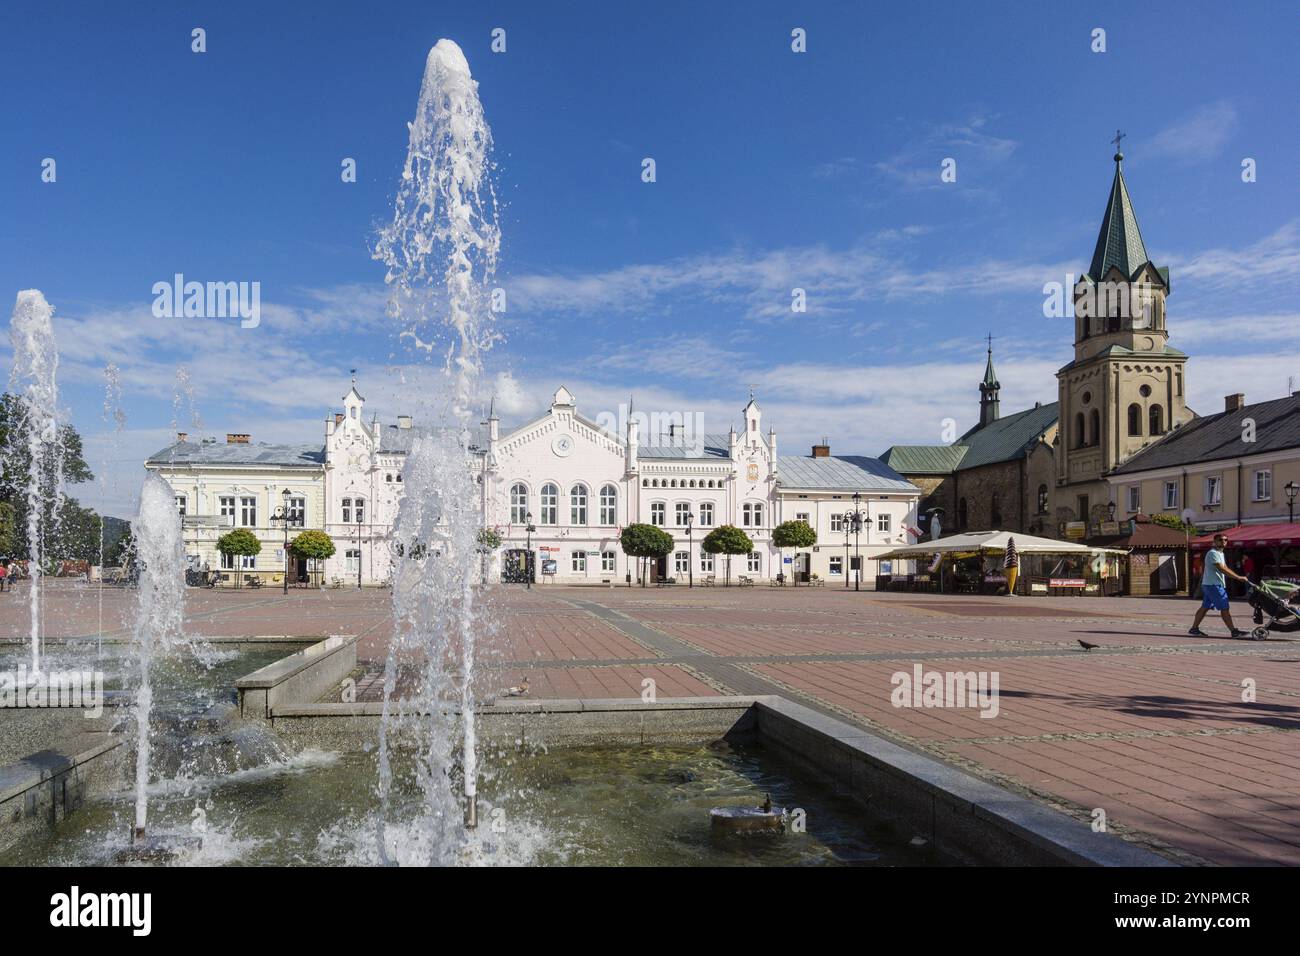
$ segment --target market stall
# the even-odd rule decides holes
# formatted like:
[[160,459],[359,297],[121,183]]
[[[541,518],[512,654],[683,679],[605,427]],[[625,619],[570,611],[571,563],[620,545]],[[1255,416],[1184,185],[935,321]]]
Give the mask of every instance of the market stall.
[[878,576],[877,589],[890,590],[996,594],[1006,592],[1008,545],[1013,542],[1019,565],[1015,593],[1021,595],[1107,595],[1120,593],[1123,551],[1003,531],[986,531],[960,534],[916,544],[879,555],[879,560],[915,560],[916,574]]

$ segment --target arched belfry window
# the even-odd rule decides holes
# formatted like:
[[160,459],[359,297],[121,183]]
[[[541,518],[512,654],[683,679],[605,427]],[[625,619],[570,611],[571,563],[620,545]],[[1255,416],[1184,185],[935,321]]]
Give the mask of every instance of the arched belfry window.
[[1075,415],[1075,447],[1084,447],[1087,443],[1085,429],[1085,419],[1083,413],[1080,412]]
[[1141,420],[1142,416],[1141,408],[1138,404],[1134,403],[1128,407],[1128,434],[1131,436],[1141,436],[1142,432],[1142,424]]
[[966,529],[968,524],[968,510],[967,501],[964,497],[960,499],[958,506],[958,527],[962,530]]
[[1098,409],[1093,409],[1090,414],[1090,444],[1094,446],[1100,445],[1101,441],[1100,430],[1101,432],[1101,421],[1100,414]]
[[1163,415],[1163,408],[1159,405],[1153,405],[1148,409],[1149,425],[1148,432],[1152,435],[1158,435],[1163,434],[1164,430]]

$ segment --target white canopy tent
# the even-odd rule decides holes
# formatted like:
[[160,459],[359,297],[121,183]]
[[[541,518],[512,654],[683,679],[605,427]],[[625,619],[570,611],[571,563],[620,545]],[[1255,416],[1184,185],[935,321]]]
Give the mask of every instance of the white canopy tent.
[[877,560],[914,559],[926,559],[938,554],[967,554],[975,552],[1005,552],[1009,540],[1013,539],[1018,554],[1057,554],[1070,555],[1127,554],[1124,550],[1094,547],[1053,539],[1049,539],[1018,533],[1002,531],[981,531],[948,536],[939,540],[920,542],[879,555]]

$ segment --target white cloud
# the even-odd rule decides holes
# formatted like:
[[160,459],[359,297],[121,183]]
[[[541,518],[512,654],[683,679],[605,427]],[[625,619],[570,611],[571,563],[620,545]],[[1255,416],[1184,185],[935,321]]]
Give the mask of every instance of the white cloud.
[[1201,107],[1160,131],[1141,147],[1140,155],[1143,160],[1154,159],[1190,163],[1208,160],[1216,156],[1237,128],[1239,116],[1236,109],[1228,100],[1220,100]]

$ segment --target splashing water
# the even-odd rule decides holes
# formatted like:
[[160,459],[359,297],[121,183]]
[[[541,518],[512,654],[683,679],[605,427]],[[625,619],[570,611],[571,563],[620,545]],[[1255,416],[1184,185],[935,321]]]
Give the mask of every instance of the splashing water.
[[133,524],[137,560],[140,570],[133,635],[138,657],[140,683],[137,691],[134,714],[137,729],[135,835],[137,839],[143,838],[147,819],[150,748],[149,723],[153,702],[150,668],[156,655],[167,653],[182,640],[183,584],[179,569],[184,566],[184,550],[179,516],[171,487],[161,476],[151,472],[144,480],[141,492],[139,517]]
[[14,356],[9,389],[17,398],[26,438],[25,454],[28,464],[26,491],[26,532],[28,544],[30,638],[33,675],[40,672],[42,621],[42,579],[46,540],[58,533],[56,528],[63,492],[63,459],[62,436],[58,419],[58,397],[57,380],[58,352],[52,324],[53,310],[38,289],[20,291],[12,314],[10,336]]
[[[106,493],[110,487],[109,472],[109,456],[111,449],[118,447],[127,421],[122,405],[122,393],[120,381],[120,370],[116,364],[110,362],[104,367],[105,389],[102,417],[105,423],[111,423],[113,427],[112,440],[106,443],[103,464],[101,468],[101,490]],[[101,519],[99,526],[99,562],[97,656],[102,658],[103,622],[103,598],[105,561],[104,544],[104,530],[105,522]]]
[[[431,425],[416,434],[404,470],[404,495],[394,527],[397,557],[393,593],[395,628],[385,667],[384,712],[380,736],[378,846],[381,860],[421,858],[433,863],[454,863],[467,842],[452,781],[459,774],[468,814],[474,811],[478,774],[472,681],[478,622],[476,538],[483,519],[469,429],[483,353],[493,342],[487,292],[501,244],[491,175],[491,135],[467,61],[456,43],[442,38],[429,52],[391,224],[381,230],[373,257],[385,263],[390,287],[389,315],[397,321],[400,339],[428,357],[442,347],[444,360],[440,407],[430,402],[420,417]],[[425,796],[424,817],[416,827],[385,829],[392,775],[389,753],[393,732],[400,727],[410,735],[420,756],[416,776]],[[419,677],[412,702],[394,699],[400,661],[418,663]],[[454,710],[460,705],[460,762],[457,768]],[[390,855],[389,836],[401,851]]]

